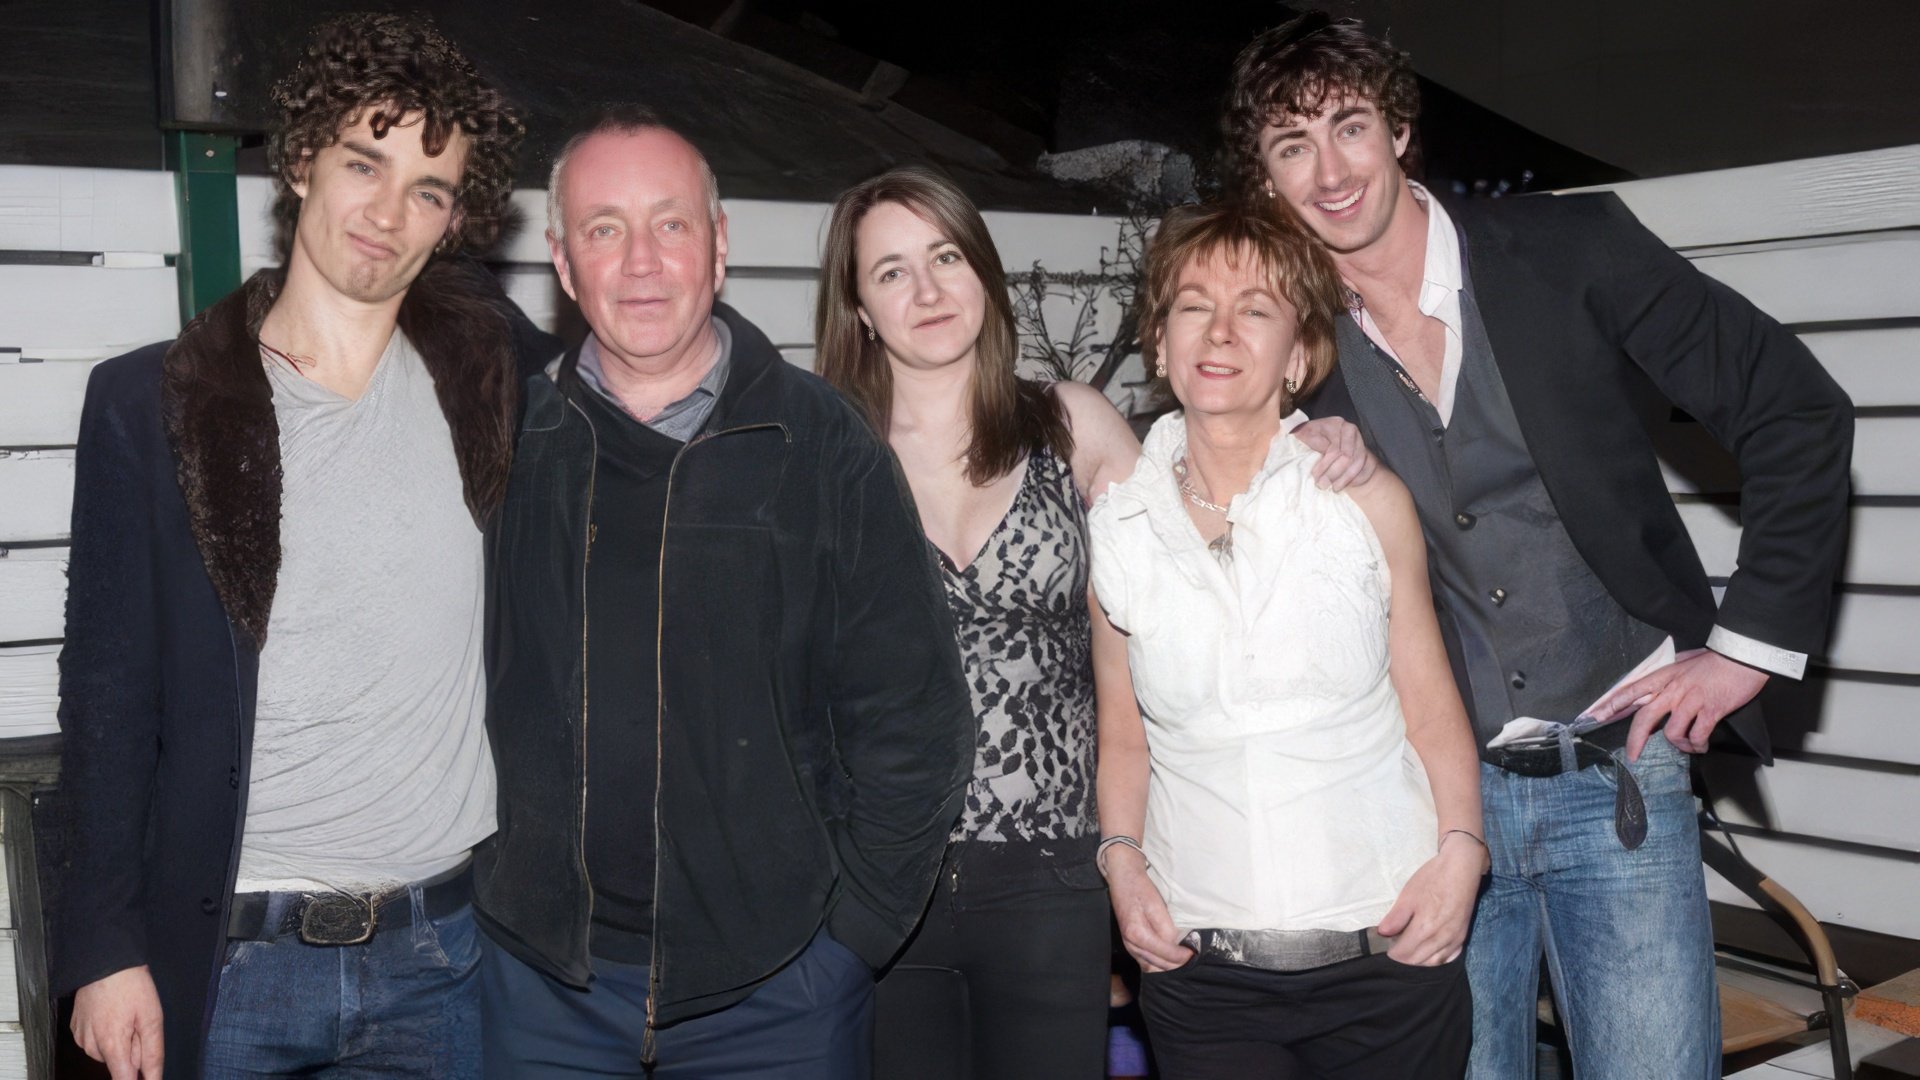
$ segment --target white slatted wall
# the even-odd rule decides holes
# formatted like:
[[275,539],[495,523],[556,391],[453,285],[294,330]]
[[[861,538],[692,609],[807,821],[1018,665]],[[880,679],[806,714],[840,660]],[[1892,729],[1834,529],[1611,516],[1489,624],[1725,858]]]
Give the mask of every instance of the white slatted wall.
[[[1797,331],[1858,407],[1850,549],[1831,639],[1804,684],[1774,687],[1768,717],[1781,758],[1771,770],[1717,758],[1708,774],[1718,814],[1733,827],[1748,858],[1792,891],[1823,921],[1920,939],[1920,621],[1920,529],[1920,146],[1633,183],[1613,187],[1642,221],[1701,268]],[[1739,535],[1737,475],[1695,423],[1673,423],[1664,441],[1670,485],[1711,575],[1722,580],[1733,571]],[[1709,875],[1714,899],[1745,904],[1736,890]]]
[[[1920,939],[1920,649],[1920,570],[1903,555],[1920,542],[1920,287],[1920,147],[1621,185],[1618,192],[1654,231],[1802,335],[1860,406],[1851,553],[1832,643],[1807,684],[1782,697],[1772,719],[1790,755],[1760,777],[1720,776],[1722,816],[1746,828],[1742,848],[1828,921]],[[0,736],[53,731],[73,439],[87,371],[95,361],[177,331],[174,272],[162,264],[178,247],[171,178],[165,174],[0,166],[0,328]],[[811,362],[812,276],[827,208],[817,204],[730,202],[732,267],[725,295],[800,364]],[[1670,432],[1673,489],[1712,575],[1731,572],[1739,532],[1732,477],[1689,424]],[[988,216],[1008,269],[1092,270],[1118,230],[1112,219],[998,213]],[[570,311],[545,262],[543,193],[515,195],[528,224],[504,252],[508,290],[542,325],[564,324]],[[243,266],[249,271],[272,262],[264,180],[241,179]],[[91,265],[22,264],[20,252],[92,254]],[[1716,898],[1738,900],[1716,882]]]

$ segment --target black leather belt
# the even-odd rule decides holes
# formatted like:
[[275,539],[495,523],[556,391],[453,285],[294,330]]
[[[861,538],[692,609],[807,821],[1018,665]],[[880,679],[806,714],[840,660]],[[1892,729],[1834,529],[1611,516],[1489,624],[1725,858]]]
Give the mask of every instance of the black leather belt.
[[[232,902],[227,931],[227,939],[263,941],[294,935],[305,944],[327,946],[363,944],[381,930],[411,925],[414,909],[409,899],[411,884],[373,893],[283,893],[259,892],[236,894]],[[425,916],[433,920],[450,916],[472,902],[470,862],[420,883]],[[268,925],[275,897],[290,897],[280,905],[281,916]]]
[[1291,972],[1304,971],[1387,951],[1394,940],[1380,935],[1375,928],[1354,931],[1302,930],[1297,931],[1216,929],[1191,930],[1181,942],[1200,956],[1267,971]]
[[1647,831],[1647,815],[1643,797],[1629,768],[1608,748],[1598,745],[1579,735],[1555,740],[1532,740],[1523,744],[1512,744],[1499,748],[1482,748],[1481,757],[1490,764],[1521,776],[1545,778],[1598,766],[1610,772],[1616,789],[1614,824],[1616,835],[1624,848],[1634,850],[1644,842]]

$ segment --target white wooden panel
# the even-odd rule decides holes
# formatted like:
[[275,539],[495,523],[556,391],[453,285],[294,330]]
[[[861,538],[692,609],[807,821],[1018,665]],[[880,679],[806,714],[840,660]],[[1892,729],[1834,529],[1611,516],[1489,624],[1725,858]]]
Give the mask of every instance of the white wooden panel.
[[[0,869],[0,928],[12,928],[14,924],[9,875]],[[5,867],[6,840],[4,828],[0,828],[0,867]],[[5,978],[5,973],[0,971],[0,978]]]
[[1684,247],[1906,227],[1920,225],[1920,145],[1637,181],[1580,190],[1614,190],[1643,223],[1671,246]]
[[67,548],[0,548],[0,642],[59,638],[63,632]]
[[273,247],[273,230],[271,216],[272,180],[263,176],[238,176],[236,180],[236,205],[243,278],[262,268],[279,265],[280,261]]
[[1776,831],[1920,852],[1920,784],[1911,774],[1850,768],[1843,765],[1779,759],[1772,767],[1761,767],[1751,759],[1711,756],[1704,761],[1710,790],[1716,795],[1715,809],[1724,821]]
[[65,538],[69,533],[74,469],[74,451],[67,450],[21,451],[0,450],[0,543]]
[[178,253],[179,247],[173,173],[129,170],[0,165],[0,250]]
[[0,1022],[16,1022],[20,1021],[16,951],[16,931],[12,929],[0,929]]
[[0,1080],[28,1080],[24,1031],[18,1023],[0,1023]]
[[1805,682],[1770,686],[1765,699],[1768,724],[1776,745],[1812,752],[1920,766],[1920,687],[1839,675],[1829,677],[1816,674]]
[[97,360],[60,360],[36,361],[0,356],[0,446],[49,446],[74,444],[88,376]]
[[[822,203],[724,199],[722,207],[728,218],[729,263],[738,266],[781,267],[816,267],[829,207]],[[545,235],[547,225],[546,192],[542,189],[516,189],[511,204],[519,224],[490,257],[496,261],[545,265],[551,262]]]
[[811,279],[755,278],[729,276],[720,297],[753,323],[777,346],[801,345],[810,346],[814,339],[813,328],[815,282]]
[[1005,267],[1010,271],[1025,271],[1037,260],[1053,271],[1097,271],[1102,247],[1112,250],[1117,242],[1122,219],[1110,216],[1046,214],[1007,212],[988,212],[982,215],[988,225]]
[[[831,207],[824,203],[722,199],[729,223],[729,264],[744,267],[817,267]],[[1005,212],[989,212],[983,215],[1008,270],[1025,270],[1037,259],[1057,271],[1097,269],[1102,246],[1114,246],[1121,220],[1113,217]],[[524,189],[514,192],[513,204],[522,225],[492,257],[499,261],[543,264],[550,260],[544,234],[546,225],[545,191]],[[262,239],[242,243],[249,257],[265,257],[269,251]]]
[[757,267],[817,268],[831,207],[825,203],[758,200],[725,200],[723,190],[723,207],[728,217],[729,263],[734,266]]
[[[1920,405],[1920,326],[1809,333],[1801,338],[1859,407]],[[1910,272],[1920,273],[1920,266]]]
[[562,332],[563,312],[566,318],[576,320],[578,316],[571,299],[567,297],[550,267],[515,264],[500,270],[498,276],[504,290],[534,324],[551,333]]
[[[1920,896],[1920,861],[1905,857],[1886,857],[1795,842],[1786,838],[1741,836],[1737,839],[1741,853],[1764,873],[1778,881],[1806,905],[1818,920],[1909,938],[1920,938],[1920,906],[1913,899]],[[1756,905],[1710,870],[1706,873],[1709,898],[1750,908]]]
[[58,731],[57,718],[58,677],[57,664],[60,645],[41,645],[0,649],[0,738],[52,733]]
[[19,348],[28,356],[43,347],[67,350],[98,349],[104,356],[174,337],[179,329],[176,270],[167,267],[121,268],[27,265],[0,265],[0,347]]
[[804,370],[811,372],[816,371],[814,348],[810,346],[787,348],[781,350],[783,358],[789,363]]
[[1836,597],[1836,609],[1833,629],[1826,654],[1827,666],[1851,670],[1920,675],[1920,596],[1863,594],[1851,593]]
[[1780,322],[1793,323],[1920,316],[1920,232],[1910,231],[1818,241],[1793,242],[1763,249],[1693,257],[1695,267],[1735,289]]
[[[1920,550],[1920,507],[1855,507],[1850,513],[1849,551],[1843,579],[1852,584],[1920,586],[1920,560],[1914,557]],[[1735,569],[1740,531],[1736,507],[1692,503],[1679,505],[1679,513],[1693,538],[1709,576],[1728,577]]]
[[[1852,471],[1854,495],[1912,495],[1920,493],[1920,417],[1896,416],[1856,417]],[[1662,470],[1670,491],[1678,493],[1725,493],[1738,491],[1738,476],[1726,454],[1718,448],[1701,424],[1675,423],[1658,433]]]

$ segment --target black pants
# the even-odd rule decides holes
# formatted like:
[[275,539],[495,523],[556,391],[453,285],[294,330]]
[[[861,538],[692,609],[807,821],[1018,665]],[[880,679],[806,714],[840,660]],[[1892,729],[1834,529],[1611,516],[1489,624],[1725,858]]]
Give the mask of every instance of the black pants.
[[1434,967],[1412,967],[1378,954],[1303,972],[1269,972],[1203,957],[1173,971],[1142,975],[1142,999],[1151,1047],[1164,1080],[1457,1080],[1463,1075],[1471,1042],[1472,1005],[1462,960]]
[[1091,845],[1000,844],[976,841],[951,846],[923,923],[900,959],[877,986],[874,1080],[1098,1080],[1104,1073],[1110,979],[1109,910],[1105,886],[1090,864]]

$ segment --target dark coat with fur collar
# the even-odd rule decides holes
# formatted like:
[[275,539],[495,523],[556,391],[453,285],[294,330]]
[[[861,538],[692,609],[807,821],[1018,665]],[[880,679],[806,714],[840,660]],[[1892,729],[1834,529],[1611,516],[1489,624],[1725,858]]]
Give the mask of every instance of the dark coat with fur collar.
[[[89,381],[78,441],[66,637],[61,663],[62,787],[72,820],[52,943],[53,990],[62,995],[126,967],[149,965],[163,1004],[168,1075],[197,1077],[220,966],[246,808],[259,649],[266,635],[279,565],[281,477],[278,432],[256,334],[283,281],[278,272],[263,272],[187,325],[179,338],[101,363]],[[501,501],[510,464],[516,365],[508,313],[517,314],[481,266],[458,262],[431,265],[406,295],[399,322],[432,374],[461,468],[467,503],[483,526]],[[540,334],[526,325],[520,338],[534,348]]]

